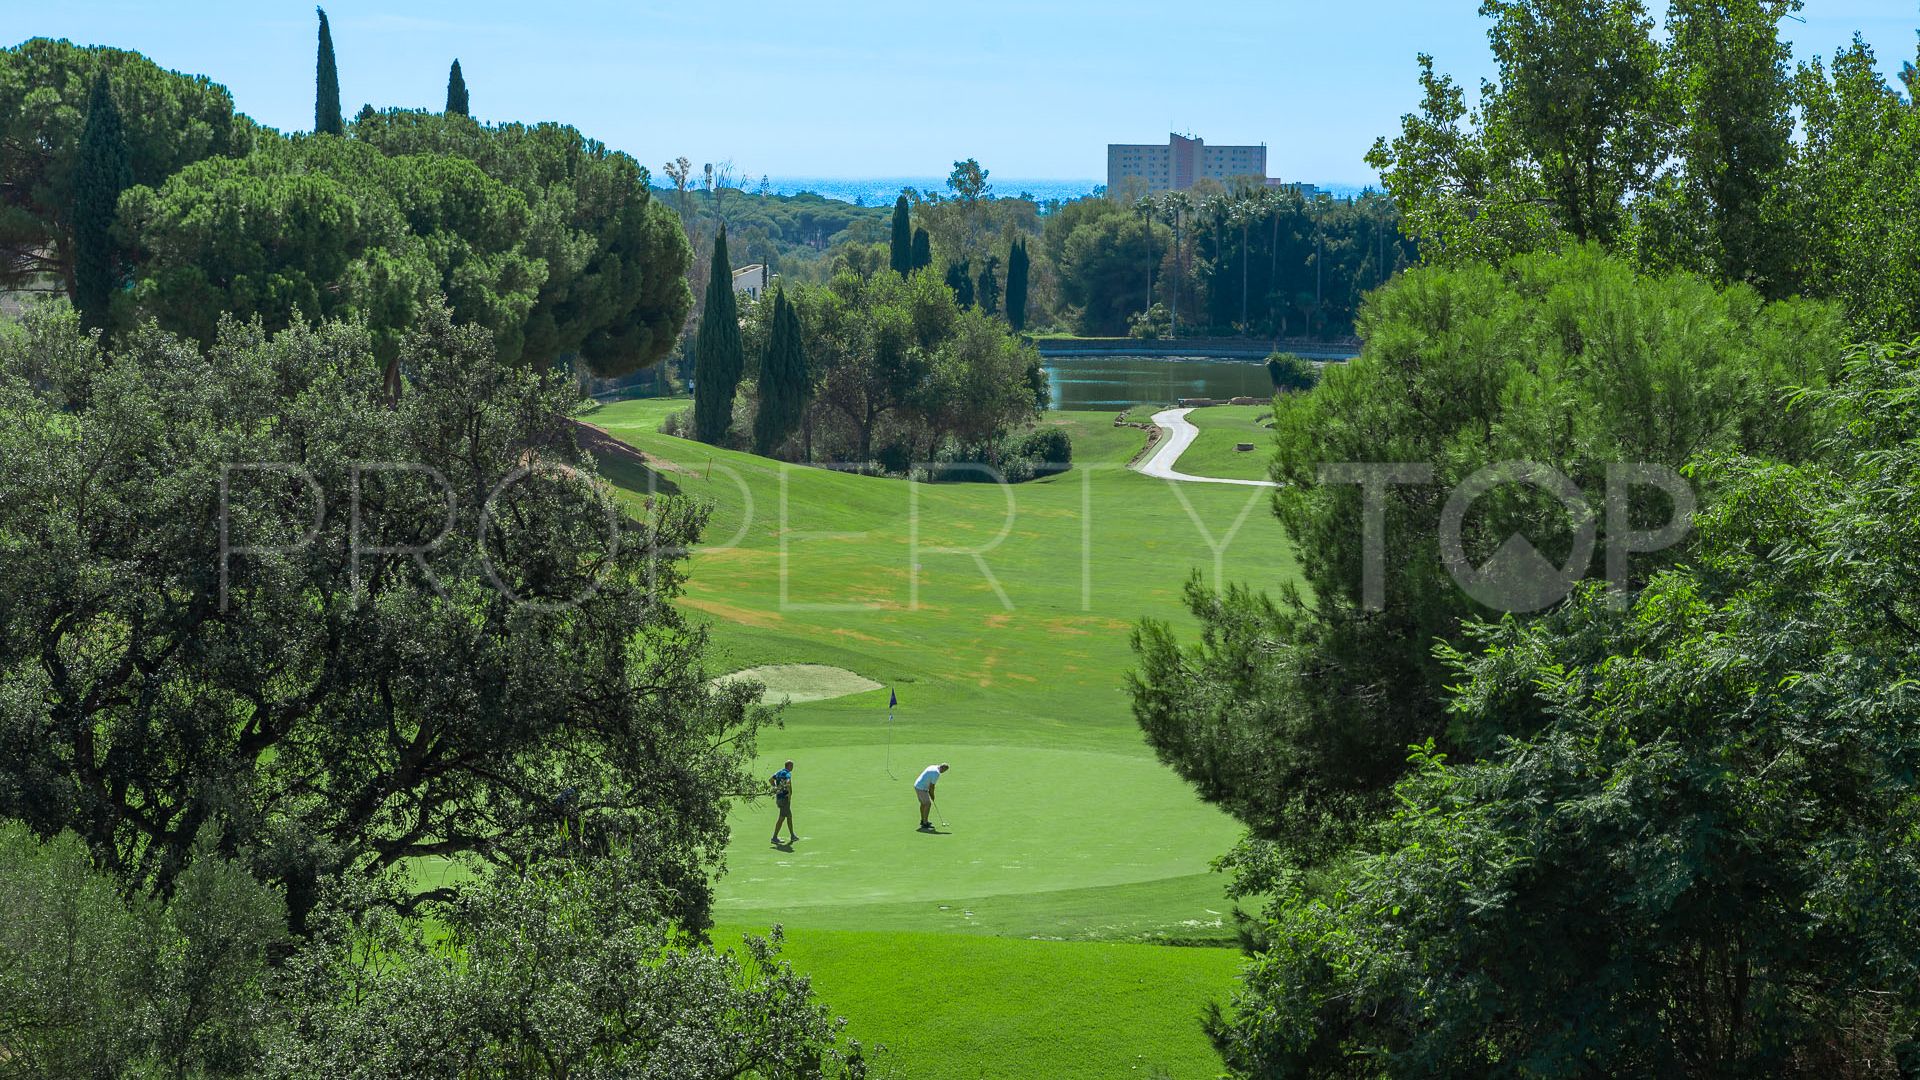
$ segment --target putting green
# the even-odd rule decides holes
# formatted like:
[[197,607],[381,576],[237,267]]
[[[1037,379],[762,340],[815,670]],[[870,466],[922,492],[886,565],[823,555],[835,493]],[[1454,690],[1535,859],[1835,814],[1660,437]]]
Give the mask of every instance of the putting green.
[[765,689],[761,699],[764,704],[795,703],[834,699],[881,689],[881,684],[846,669],[822,664],[778,664],[752,667],[721,676],[716,682],[750,680],[761,683]]
[[[766,843],[776,811],[768,798],[740,804],[731,819],[736,842],[716,919],[747,923],[748,910],[793,920],[801,908],[855,904],[925,902],[929,909],[992,897],[1128,884],[1204,874],[1208,859],[1230,846],[1236,831],[1226,819],[1206,811],[1189,789],[1149,757],[1079,750],[937,744],[914,741],[892,747],[894,781],[887,778],[885,745],[859,744],[795,751],[793,815],[801,837],[789,852]],[[911,784],[924,766],[944,761],[953,766],[937,786],[936,823],[943,815],[950,826],[932,835],[916,831],[919,809]],[[782,754],[761,763],[769,774]]]

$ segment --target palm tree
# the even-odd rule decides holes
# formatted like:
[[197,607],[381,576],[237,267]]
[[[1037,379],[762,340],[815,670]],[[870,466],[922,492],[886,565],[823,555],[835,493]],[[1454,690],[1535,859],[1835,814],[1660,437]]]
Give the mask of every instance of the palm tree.
[[1249,228],[1254,216],[1254,198],[1236,199],[1228,210],[1227,221],[1229,227],[1237,225],[1240,231],[1240,264],[1242,283],[1242,300],[1239,324],[1241,333],[1248,333],[1248,291],[1249,287],[1248,268],[1248,238]]
[[1193,202],[1185,192],[1171,191],[1162,195],[1157,205],[1160,216],[1172,227],[1174,234],[1173,252],[1175,280],[1170,291],[1170,337],[1178,337],[1178,300],[1185,273],[1184,227],[1187,215],[1193,211]]
[[1156,263],[1153,257],[1151,226],[1156,216],[1155,204],[1151,195],[1140,198],[1135,208],[1140,214],[1145,226],[1147,254],[1146,269],[1146,298],[1145,309],[1150,311],[1153,305],[1153,274]]

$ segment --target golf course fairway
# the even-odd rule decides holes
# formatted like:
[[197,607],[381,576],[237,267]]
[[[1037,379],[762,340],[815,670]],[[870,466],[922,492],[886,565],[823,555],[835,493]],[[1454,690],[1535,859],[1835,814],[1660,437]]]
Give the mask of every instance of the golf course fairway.
[[[1223,878],[1208,865],[1237,838],[1238,828],[1153,758],[1129,712],[1130,632],[1143,616],[1191,627],[1181,596],[1188,578],[1276,589],[1295,573],[1266,489],[1152,480],[1125,468],[1145,442],[1140,429],[1114,426],[1112,413],[1047,413],[1075,442],[1071,471],[1019,485],[919,484],[778,462],[658,434],[661,419],[687,402],[653,399],[599,406],[582,418],[641,452],[600,461],[637,516],[650,492],[683,494],[713,507],[705,544],[695,550],[684,609],[711,622],[718,674],[767,665],[828,665],[879,684],[879,689],[786,705],[780,727],[760,734],[761,774],[793,758],[796,844],[771,845],[772,800],[741,800],[732,814],[733,840],[715,911],[719,940],[782,925],[791,959],[862,1042],[885,1044],[881,1067],[913,1078],[1214,1076],[1219,1066],[1199,1024],[1206,1005],[1229,995],[1239,965]],[[938,761],[953,765],[938,786],[934,834],[919,832],[912,778]]]

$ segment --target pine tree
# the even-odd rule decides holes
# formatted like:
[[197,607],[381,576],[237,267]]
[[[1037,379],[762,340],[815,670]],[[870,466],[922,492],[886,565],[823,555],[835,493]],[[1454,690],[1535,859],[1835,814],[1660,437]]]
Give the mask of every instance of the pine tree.
[[988,315],[998,314],[1000,301],[1000,286],[997,275],[998,263],[997,257],[987,257],[977,280],[975,298],[982,311]]
[[944,281],[953,291],[957,302],[961,308],[971,308],[974,300],[974,287],[967,261],[962,261],[949,264]]
[[696,336],[695,359],[695,438],[713,445],[724,444],[731,424],[733,404],[744,366],[744,359],[724,223],[715,237],[703,312]]
[[930,266],[932,262],[930,236],[924,228],[916,228],[912,238],[911,261],[911,268],[916,270]]
[[373,107],[370,103],[368,104],[363,104],[362,109],[356,114],[356,123],[363,123],[372,120],[378,115]]
[[1028,285],[1029,259],[1024,238],[1015,242],[1010,252],[1006,282],[1005,309],[1009,327],[1018,333],[1025,329]]
[[777,291],[768,342],[761,360],[759,376],[759,403],[754,422],[754,449],[757,454],[771,457],[799,427],[804,415],[809,384],[797,310]]
[[117,254],[111,235],[120,194],[132,185],[132,171],[121,116],[112,96],[104,65],[95,77],[89,97],[88,112],[81,139],[78,167],[73,184],[72,229],[73,301],[88,327],[105,327],[113,293],[119,283]]
[[909,201],[903,193],[897,199],[893,212],[891,233],[890,260],[891,268],[902,277],[908,276],[913,268],[913,239],[909,213]]
[[448,80],[445,113],[469,116],[469,97],[459,61],[456,57],[452,63]]
[[316,8],[319,19],[317,63],[316,68],[316,91],[315,134],[345,134],[341,108],[338,75],[328,20],[324,9]]

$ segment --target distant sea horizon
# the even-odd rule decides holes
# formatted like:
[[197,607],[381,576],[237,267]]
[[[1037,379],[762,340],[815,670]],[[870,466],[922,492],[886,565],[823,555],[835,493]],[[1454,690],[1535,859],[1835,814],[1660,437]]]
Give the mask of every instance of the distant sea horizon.
[[[889,206],[903,190],[910,187],[924,193],[947,194],[946,176],[908,176],[859,178],[781,177],[764,176],[769,191],[781,195],[812,193],[830,199],[866,206]],[[989,180],[994,194],[1001,197],[1027,195],[1042,204],[1055,199],[1065,201],[1090,195],[1103,185],[1103,181],[1088,179],[1003,178],[990,175]],[[1318,187],[1338,197],[1353,197],[1365,189],[1363,185],[1324,183]],[[737,181],[743,191],[754,192],[760,190],[762,177],[744,176]]]

